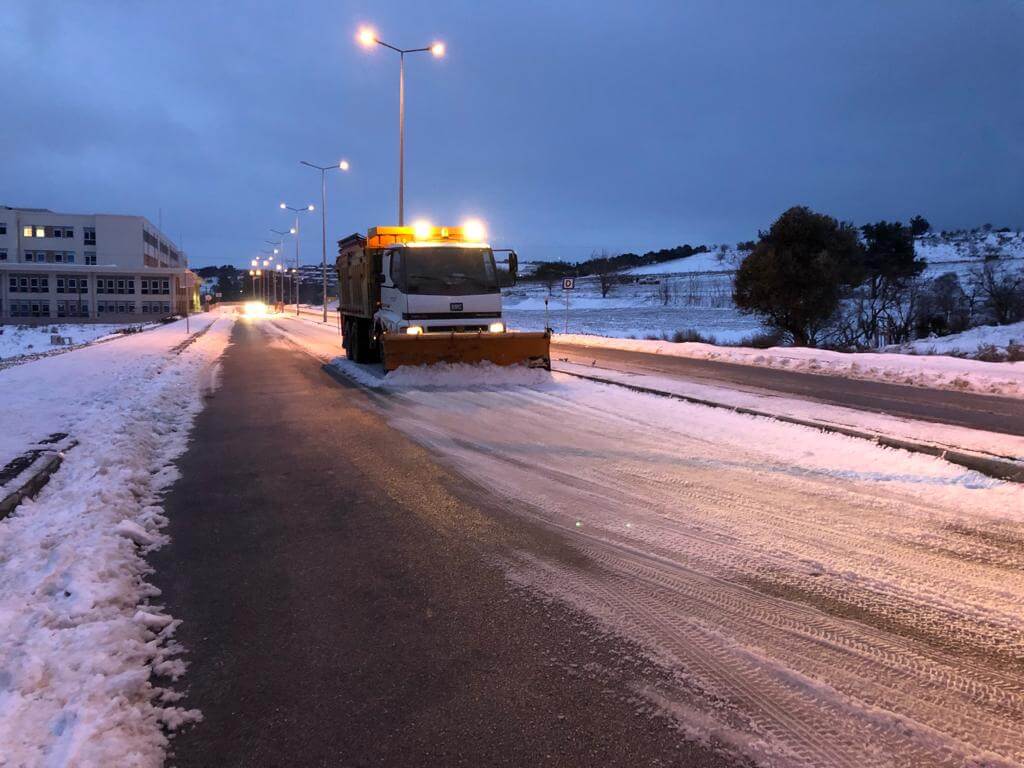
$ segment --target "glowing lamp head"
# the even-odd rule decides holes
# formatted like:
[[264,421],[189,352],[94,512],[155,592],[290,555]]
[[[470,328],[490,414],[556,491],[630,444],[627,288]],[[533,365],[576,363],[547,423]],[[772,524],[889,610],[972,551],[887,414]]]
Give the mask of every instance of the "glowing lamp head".
[[281,271],[282,270],[282,266],[279,262],[276,266],[276,270],[279,271]]
[[471,219],[463,223],[463,234],[466,239],[472,241],[483,241],[486,236],[485,228],[482,222],[476,219]]
[[286,203],[282,202],[279,204],[279,208],[282,209],[282,210],[287,208]]
[[296,234],[296,230],[293,226],[291,229],[290,227],[289,234],[295,235]]
[[406,327],[405,331],[407,335],[422,335],[424,332],[423,326],[413,325]]
[[251,265],[252,267],[256,267],[258,264],[258,260],[254,259],[252,260],[251,261]]
[[307,207],[307,210],[311,212],[315,210],[315,206],[313,204],[309,204]]
[[414,236],[416,240],[427,240],[431,237],[433,229],[431,223],[425,220],[419,220],[413,223]]
[[338,167],[342,171],[348,171],[350,167],[349,161],[345,160],[341,160]]
[[364,48],[371,48],[376,43],[377,37],[376,30],[368,26],[362,26],[357,33],[357,40]]
[[445,44],[441,42],[435,42],[430,46],[430,51],[435,58],[440,58],[445,55],[446,49]]

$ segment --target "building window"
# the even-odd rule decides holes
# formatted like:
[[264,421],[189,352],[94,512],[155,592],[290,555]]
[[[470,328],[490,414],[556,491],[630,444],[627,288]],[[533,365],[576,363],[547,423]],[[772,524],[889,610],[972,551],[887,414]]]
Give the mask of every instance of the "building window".
[[35,229],[35,238],[44,238],[46,235],[45,226],[36,225],[34,229]]
[[83,227],[83,239],[85,245],[96,245],[96,235],[95,228],[91,227]]
[[97,265],[97,257],[95,252],[86,251],[84,254],[84,263],[87,265]]
[[76,257],[75,252],[65,252],[64,256],[66,263],[75,263]]
[[59,294],[65,292],[65,278],[58,276],[56,279],[56,289]]
[[64,229],[64,238],[74,238],[74,230],[71,226]]
[[55,238],[63,238],[63,228],[53,227],[51,236]]
[[0,248],[0,261],[6,261],[7,259],[7,249],[5,248]]
[[34,230],[31,225],[27,225],[23,227],[23,237],[28,238],[32,238],[34,235]]
[[7,233],[7,226],[6,222],[0,222],[0,235],[6,235]]
[[54,262],[59,263],[63,263],[64,259],[64,255],[63,252],[55,252],[53,258]]

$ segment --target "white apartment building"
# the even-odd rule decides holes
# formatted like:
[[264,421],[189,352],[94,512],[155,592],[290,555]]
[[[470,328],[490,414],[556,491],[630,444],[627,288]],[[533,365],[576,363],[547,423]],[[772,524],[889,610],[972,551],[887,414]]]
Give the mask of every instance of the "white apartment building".
[[40,324],[65,320],[107,322],[131,322],[153,320],[198,309],[198,277],[188,269],[187,258],[176,245],[143,216],[58,213],[45,209],[0,206],[0,323]]

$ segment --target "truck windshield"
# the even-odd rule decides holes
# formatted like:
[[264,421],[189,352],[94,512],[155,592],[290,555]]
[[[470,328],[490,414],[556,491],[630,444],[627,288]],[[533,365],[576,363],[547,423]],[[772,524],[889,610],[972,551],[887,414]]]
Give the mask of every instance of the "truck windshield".
[[493,252],[488,248],[471,248],[448,246],[402,248],[402,271],[401,281],[406,293],[429,295],[465,295],[495,293],[499,291]]

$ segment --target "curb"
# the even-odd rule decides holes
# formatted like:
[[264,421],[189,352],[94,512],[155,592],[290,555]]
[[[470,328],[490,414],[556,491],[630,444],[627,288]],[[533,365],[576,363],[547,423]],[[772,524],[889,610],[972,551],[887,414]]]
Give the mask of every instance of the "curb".
[[648,387],[557,369],[553,371],[582,379],[620,387],[647,394],[665,397],[699,405],[727,410],[745,415],[751,415],[855,438],[868,440],[882,446],[933,456],[996,479],[1024,484],[1024,464],[1007,459],[986,456],[966,451],[891,437],[843,426],[772,413],[742,406],[735,406],[692,396],[669,392]]

